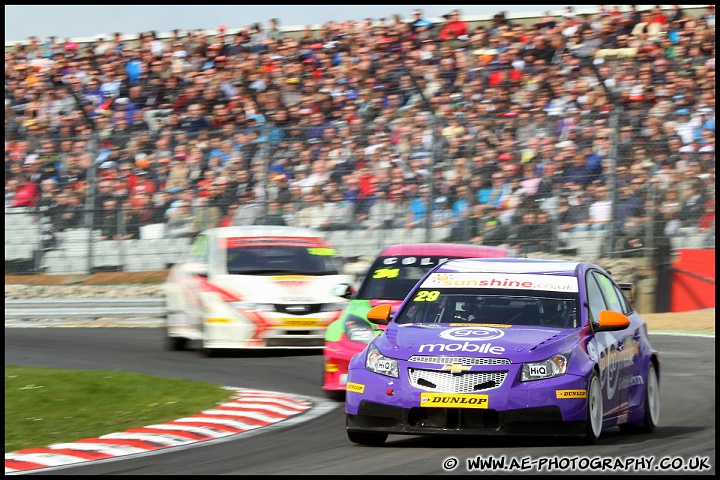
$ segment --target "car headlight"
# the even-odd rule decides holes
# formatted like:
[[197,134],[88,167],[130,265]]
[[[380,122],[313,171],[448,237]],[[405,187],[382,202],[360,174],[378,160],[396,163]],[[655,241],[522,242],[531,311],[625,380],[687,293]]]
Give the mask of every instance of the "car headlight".
[[367,344],[374,338],[375,334],[373,327],[366,321],[354,315],[348,315],[344,323],[345,332],[347,337],[352,341]]
[[320,310],[322,312],[327,312],[343,310],[347,305],[347,303],[338,302],[336,303],[332,303],[322,304]]
[[391,377],[398,378],[398,363],[396,359],[390,358],[382,355],[374,345],[370,345],[366,358],[365,368],[372,372]]
[[529,381],[552,378],[564,375],[567,371],[567,367],[570,354],[570,350],[554,355],[543,361],[526,363],[522,363],[521,381]]
[[242,310],[269,311],[274,311],[275,309],[274,304],[270,304],[251,302],[233,302],[229,305],[235,309]]

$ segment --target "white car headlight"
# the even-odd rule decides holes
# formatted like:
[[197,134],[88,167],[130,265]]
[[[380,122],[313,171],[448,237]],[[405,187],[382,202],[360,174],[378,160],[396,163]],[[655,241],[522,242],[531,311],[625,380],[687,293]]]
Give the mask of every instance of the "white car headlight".
[[274,305],[270,304],[251,302],[233,302],[229,305],[235,309],[242,310],[269,311],[274,311],[275,309]]
[[325,312],[338,311],[342,310],[347,306],[347,302],[343,303],[344,302],[339,302],[335,303],[332,303],[322,304],[320,310],[321,312]]
[[552,356],[545,360],[537,362],[522,363],[521,381],[529,381],[552,378],[564,375],[566,372],[570,354],[570,350]]
[[366,358],[365,368],[369,371],[394,378],[398,378],[398,363],[396,359],[390,358],[382,355],[374,345],[370,345]]
[[354,315],[348,315],[344,323],[345,333],[349,340],[365,344],[368,344],[375,336],[374,328],[366,321]]

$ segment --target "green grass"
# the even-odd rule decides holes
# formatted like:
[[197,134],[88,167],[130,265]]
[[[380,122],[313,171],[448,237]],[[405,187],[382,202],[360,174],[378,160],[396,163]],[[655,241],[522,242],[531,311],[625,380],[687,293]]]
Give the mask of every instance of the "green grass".
[[110,370],[68,370],[48,368],[5,366],[5,452],[13,452],[28,448],[48,446],[55,443],[71,442],[157,423],[161,423],[196,414],[230,400],[235,394],[219,385],[210,383],[171,379],[147,375]]

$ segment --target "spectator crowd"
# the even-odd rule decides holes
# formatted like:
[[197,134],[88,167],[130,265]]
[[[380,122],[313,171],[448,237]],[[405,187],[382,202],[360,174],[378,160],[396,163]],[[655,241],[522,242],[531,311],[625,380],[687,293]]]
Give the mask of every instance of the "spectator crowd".
[[99,232],[98,240],[140,238],[143,227],[160,224],[165,237],[192,237],[207,227],[235,225],[295,225],[325,230],[449,227],[446,241],[507,245],[527,251],[556,251],[558,232],[615,231],[618,250],[641,251],[650,231],[655,247],[675,236],[703,233],[714,248],[715,205],[715,13],[712,4],[692,17],[679,6],[647,8],[602,6],[592,13],[578,13],[570,6],[557,16],[548,12],[534,22],[513,21],[503,11],[473,27],[457,9],[432,22],[418,7],[407,20],[396,14],[380,19],[328,21],[316,30],[309,26],[292,34],[275,19],[231,30],[222,24],[212,36],[203,30],[99,35],[91,42],[33,37],[5,50],[5,213],[21,207],[37,212],[52,232],[90,226]]

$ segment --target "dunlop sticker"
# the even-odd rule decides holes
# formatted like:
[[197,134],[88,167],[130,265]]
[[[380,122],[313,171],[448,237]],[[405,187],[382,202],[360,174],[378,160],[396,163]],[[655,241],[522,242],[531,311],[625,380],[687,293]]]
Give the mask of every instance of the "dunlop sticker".
[[473,408],[488,409],[489,395],[473,394],[441,394],[421,392],[420,407],[436,407],[445,408],[449,407],[462,408]]
[[283,327],[290,328],[297,328],[318,327],[322,325],[319,319],[315,318],[281,318],[280,321]]
[[346,389],[348,392],[363,393],[364,391],[365,386],[363,384],[359,384],[350,382],[346,384]]
[[206,324],[221,324],[230,323],[230,319],[226,318],[206,318],[205,321]]
[[587,390],[556,390],[556,398],[560,399],[577,398],[587,398]]

